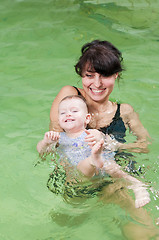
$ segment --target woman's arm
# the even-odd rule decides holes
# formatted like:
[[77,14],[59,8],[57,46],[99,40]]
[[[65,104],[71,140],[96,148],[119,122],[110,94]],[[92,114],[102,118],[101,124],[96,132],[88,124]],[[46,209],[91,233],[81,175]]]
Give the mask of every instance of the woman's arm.
[[148,144],[150,144],[150,137],[147,130],[145,129],[140,120],[138,115],[134,110],[132,106],[128,104],[121,104],[121,116],[127,128],[128,127],[129,127],[129,131],[132,132],[133,135],[136,136],[137,140],[133,143],[123,144],[119,143],[119,149],[127,149],[133,152],[142,152],[147,153],[148,151]]
[[59,132],[63,131],[60,127],[58,121],[58,107],[61,100],[65,97],[71,95],[78,95],[77,90],[73,87],[68,85],[63,87],[55,98],[52,104],[50,112],[50,121],[49,130],[52,131],[59,131]]

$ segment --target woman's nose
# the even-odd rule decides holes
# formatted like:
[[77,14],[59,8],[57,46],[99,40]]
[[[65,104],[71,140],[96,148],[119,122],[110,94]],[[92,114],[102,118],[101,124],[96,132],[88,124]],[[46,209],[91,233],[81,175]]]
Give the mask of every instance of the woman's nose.
[[102,83],[101,79],[99,75],[97,75],[96,77],[95,75],[94,82],[95,87],[99,87],[103,84]]

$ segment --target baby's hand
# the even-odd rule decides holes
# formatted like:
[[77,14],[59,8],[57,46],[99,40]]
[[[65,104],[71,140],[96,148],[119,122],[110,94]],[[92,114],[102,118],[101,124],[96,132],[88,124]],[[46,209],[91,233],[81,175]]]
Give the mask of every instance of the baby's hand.
[[85,130],[85,131],[87,135],[85,138],[85,140],[91,148],[98,142],[103,138],[103,134],[101,132],[96,129],[93,129],[89,130]]
[[49,131],[50,132],[46,132],[44,136],[44,141],[48,143],[52,143],[54,141],[58,141],[60,135],[59,132]]

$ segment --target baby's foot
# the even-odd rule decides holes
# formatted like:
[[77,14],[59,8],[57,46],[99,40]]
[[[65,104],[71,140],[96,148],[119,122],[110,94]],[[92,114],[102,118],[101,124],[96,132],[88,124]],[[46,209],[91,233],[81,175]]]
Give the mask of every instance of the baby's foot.
[[136,198],[135,203],[135,207],[138,208],[142,207],[149,203],[151,200],[150,201],[150,196],[148,192],[145,187],[139,186],[141,187],[135,187],[137,188],[132,190],[134,190],[135,198]]
[[149,196],[147,196],[147,197],[139,199],[136,199],[135,202],[135,207],[138,208],[142,207],[149,203],[151,201]]
[[92,165],[96,166],[95,167],[99,168],[103,167],[103,163],[101,155],[103,148],[104,140],[102,139],[98,142],[92,147],[91,156]]

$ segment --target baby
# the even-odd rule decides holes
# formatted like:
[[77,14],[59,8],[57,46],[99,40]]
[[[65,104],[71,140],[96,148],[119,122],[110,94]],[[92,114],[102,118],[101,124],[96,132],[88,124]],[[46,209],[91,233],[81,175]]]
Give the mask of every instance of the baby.
[[130,183],[129,189],[133,189],[136,198],[135,203],[136,209],[143,206],[150,202],[149,194],[144,186],[140,181],[129,175],[121,170],[119,165],[114,161],[114,154],[107,151],[103,150],[104,141],[105,137],[99,130],[93,129],[86,130],[86,127],[90,120],[91,116],[88,112],[87,105],[84,98],[76,95],[66,97],[60,102],[58,114],[59,114],[59,123],[64,132],[58,132],[50,131],[45,133],[44,139],[40,141],[37,145],[37,149],[40,154],[51,151],[53,144],[59,143],[58,151],[60,154],[60,158],[67,158],[69,162],[73,165],[87,177],[92,177],[97,173],[99,169],[102,169],[112,177],[115,178],[123,178]]

